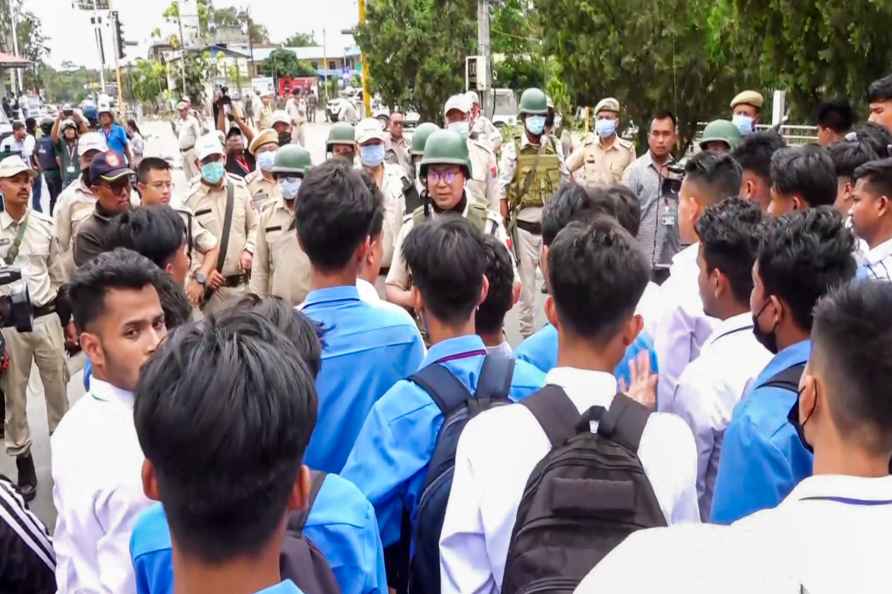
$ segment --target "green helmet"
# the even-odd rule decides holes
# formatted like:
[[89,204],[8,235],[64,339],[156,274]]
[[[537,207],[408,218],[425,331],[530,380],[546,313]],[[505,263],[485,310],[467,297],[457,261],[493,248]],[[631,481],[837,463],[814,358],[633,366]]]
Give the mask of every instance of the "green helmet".
[[548,101],[547,97],[543,91],[537,88],[529,88],[523,92],[520,102],[519,111],[520,114],[536,115],[548,115]]
[[312,166],[310,152],[299,145],[295,144],[287,144],[277,150],[272,171],[275,174],[286,174],[291,173],[296,174],[305,175]]
[[432,133],[441,129],[436,123],[426,122],[417,126],[412,138],[412,143],[410,151],[412,156],[421,156],[424,154],[425,144]]
[[742,137],[738,128],[730,121],[722,119],[718,119],[709,123],[704,130],[702,139],[698,142],[701,149],[705,150],[704,147],[707,143],[719,141],[725,143],[729,146],[729,150],[735,150],[742,142]]
[[330,129],[326,145],[326,150],[330,152],[332,145],[341,144],[355,145],[355,132],[354,128],[351,124],[344,122],[335,123]]
[[459,165],[465,169],[465,175],[469,176],[471,169],[467,141],[457,132],[450,130],[436,130],[429,137],[425,145],[424,155],[420,167],[421,176],[426,178],[428,165],[450,164]]

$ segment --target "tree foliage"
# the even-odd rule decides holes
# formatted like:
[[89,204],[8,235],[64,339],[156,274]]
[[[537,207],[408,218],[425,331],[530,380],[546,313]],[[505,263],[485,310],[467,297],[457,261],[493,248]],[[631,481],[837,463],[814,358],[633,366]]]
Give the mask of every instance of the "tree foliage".
[[542,51],[539,19],[528,13],[527,7],[528,3],[522,0],[505,0],[491,12],[491,36],[492,52],[494,57],[493,72],[495,86],[512,88],[518,90],[533,87],[544,88],[546,84],[546,58]]
[[39,73],[45,98],[51,103],[78,103],[87,97],[91,91],[98,90],[98,81],[99,77],[98,70],[75,66],[70,62],[63,62],[62,69],[57,70],[47,65],[41,67]]
[[167,88],[166,65],[154,60],[138,59],[132,67],[128,69],[128,75],[129,87],[134,98],[143,103],[150,104],[155,104]]
[[297,32],[288,37],[283,43],[286,47],[311,47],[319,45],[313,33]]
[[[213,41],[214,33],[218,28],[239,29],[248,35],[248,23],[250,23],[251,41],[256,44],[264,44],[270,41],[268,30],[264,25],[251,19],[248,10],[233,7],[215,8],[210,0],[196,0],[199,25],[199,36],[202,42],[209,43]],[[180,13],[179,0],[171,0],[170,4],[166,7],[162,14],[163,18],[174,23],[179,17]]]
[[269,57],[263,66],[264,73],[268,76],[284,77],[315,76],[316,72],[308,62],[299,60],[296,54],[290,50],[279,48],[271,52]]
[[[42,86],[40,80],[40,73],[49,54],[49,49],[47,45],[48,37],[44,35],[41,22],[34,14],[26,10],[20,10],[17,21],[16,38],[20,55],[32,62],[32,66],[23,72],[23,83],[26,88],[37,90]],[[0,51],[7,53],[13,53],[12,32],[12,13],[10,0],[0,0]]]

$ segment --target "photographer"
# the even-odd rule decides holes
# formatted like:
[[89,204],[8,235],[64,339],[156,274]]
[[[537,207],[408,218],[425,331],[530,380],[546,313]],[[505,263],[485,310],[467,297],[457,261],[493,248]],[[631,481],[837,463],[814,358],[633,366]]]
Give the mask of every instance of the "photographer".
[[[63,282],[60,249],[53,230],[53,220],[48,216],[29,209],[32,180],[36,174],[19,156],[12,156],[0,161],[0,191],[4,198],[4,210],[0,215],[0,256],[5,266],[14,266],[22,269],[22,276],[33,304],[33,331],[23,332],[11,327],[3,327],[2,333],[9,356],[9,367],[0,379],[0,385],[5,393],[6,427],[5,437],[7,453],[16,458],[19,491],[25,500],[32,500],[36,494],[37,482],[33,459],[30,452],[31,440],[26,413],[26,395],[32,364],[36,362],[42,381],[46,400],[49,432],[53,432],[68,408],[66,389],[68,374],[65,357],[63,331],[56,305],[58,291]],[[7,295],[16,288],[17,283],[0,286],[0,293]],[[10,324],[9,313],[5,311],[0,326]]]

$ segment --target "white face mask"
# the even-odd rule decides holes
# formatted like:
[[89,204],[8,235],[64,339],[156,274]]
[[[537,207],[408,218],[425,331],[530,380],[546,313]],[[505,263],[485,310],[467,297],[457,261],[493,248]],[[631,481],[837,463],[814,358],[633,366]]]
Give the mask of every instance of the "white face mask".
[[470,123],[466,120],[461,120],[463,121],[452,122],[447,125],[447,129],[451,130],[458,133],[464,137],[467,137],[470,131]]
[[257,155],[256,161],[259,168],[264,171],[268,171],[272,170],[275,161],[276,151],[264,151]]
[[294,200],[297,196],[302,183],[302,178],[298,177],[279,177],[277,181],[279,189],[284,199],[289,201]]

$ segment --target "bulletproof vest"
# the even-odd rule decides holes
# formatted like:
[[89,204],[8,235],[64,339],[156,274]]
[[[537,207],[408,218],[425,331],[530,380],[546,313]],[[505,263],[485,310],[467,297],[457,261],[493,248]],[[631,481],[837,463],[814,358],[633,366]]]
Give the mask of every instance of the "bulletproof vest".
[[529,207],[542,207],[558,189],[560,185],[560,168],[561,164],[554,141],[550,136],[542,136],[543,144],[539,146],[528,144],[522,148],[519,139],[514,139],[517,157],[516,169],[514,178],[508,189],[509,204],[514,211]]
[[[494,234],[498,225],[493,224],[491,229],[487,231],[486,226],[487,218],[487,208],[473,200],[470,200],[466,218],[470,223],[482,233]],[[413,226],[422,225],[429,217],[429,205],[422,205],[415,209],[412,214],[413,220]]]

